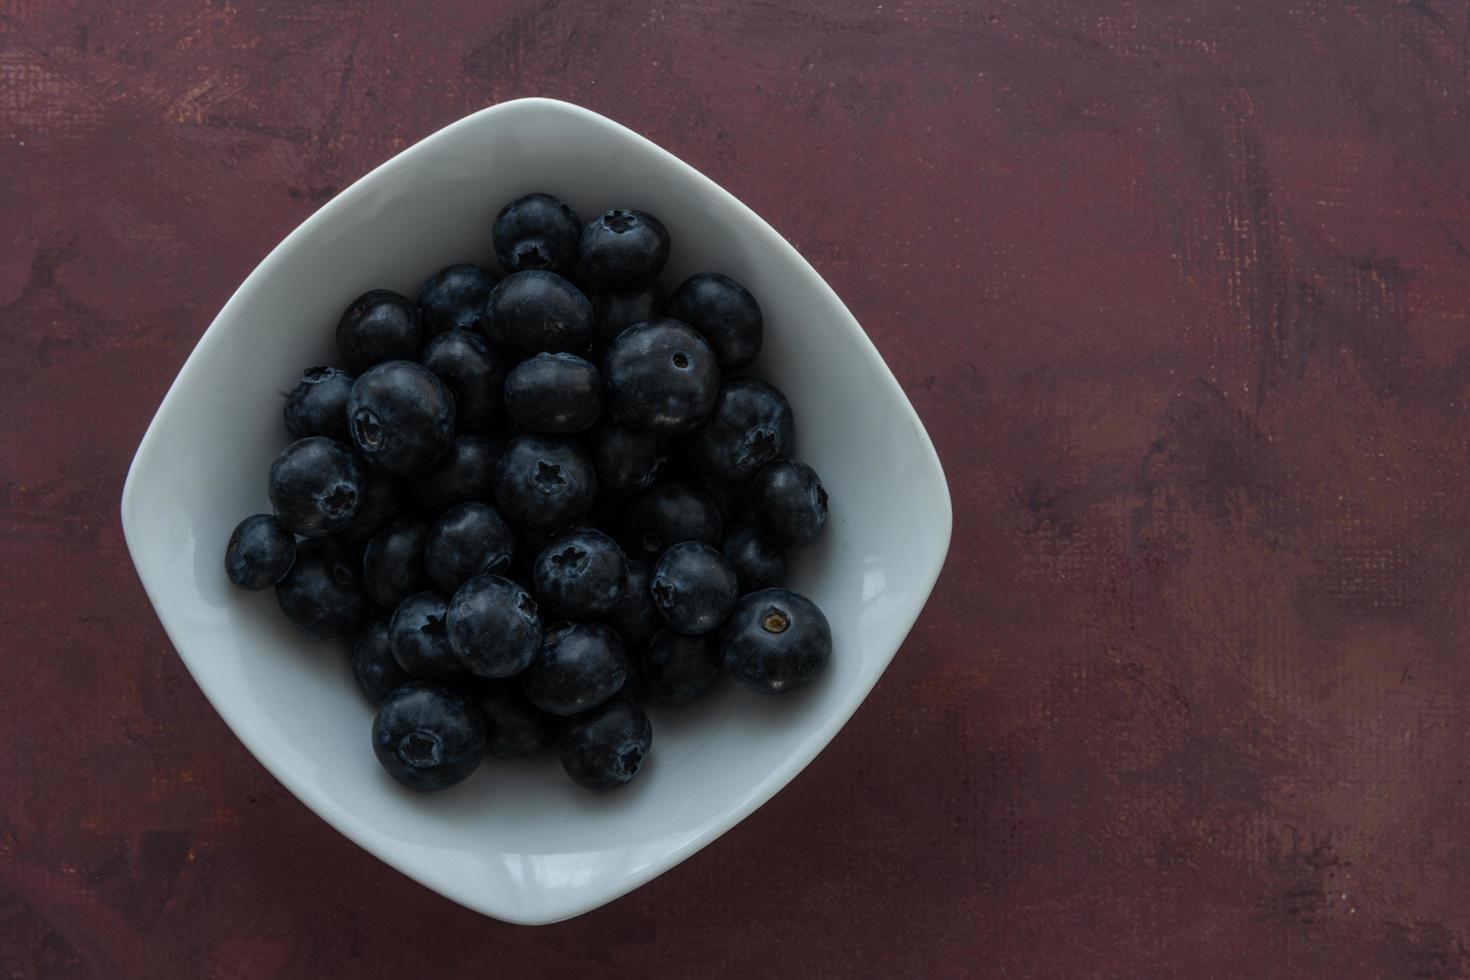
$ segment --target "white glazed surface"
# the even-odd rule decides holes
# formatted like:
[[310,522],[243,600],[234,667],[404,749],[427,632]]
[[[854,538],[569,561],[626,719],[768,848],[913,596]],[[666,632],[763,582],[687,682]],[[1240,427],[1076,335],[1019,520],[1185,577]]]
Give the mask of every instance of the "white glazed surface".
[[[932,590],[950,542],[952,508],[941,467],[925,430],[882,359],[833,291],[781,236],[718,185],[644,138],[588,110],[551,100],[526,99],[484,109],[430,136],[363,177],[299,226],[252,272],[209,327],[164,398],[131,465],[122,500],[124,534],[142,583],[183,662],[228,725],[277,779],[331,825],[392,866],[459,903],[505,921],[539,925],[583,913],[634,889],[711,842],[780,790],[835,736],[887,667]],[[489,220],[505,201],[539,189],[563,195],[585,219],[610,206],[650,210],[667,224],[674,246],[665,285],[698,271],[723,271],[749,287],[766,313],[766,346],[752,373],[779,385],[795,408],[798,456],[814,465],[832,495],[831,518],[819,543],[794,555],[791,586],[818,601],[831,621],[835,650],[828,671],[807,689],[775,699],[737,690],[726,680],[699,704],[677,709],[653,706],[654,745],[638,780],[609,794],[591,794],[568,781],[551,753],[529,760],[487,760],[469,781],[428,797],[402,789],[381,771],[368,744],[372,710],[351,682],[344,645],[305,641],[280,615],[271,592],[244,593],[231,588],[222,569],[223,542],[241,517],[269,510],[265,489],[267,466],[288,440],[279,416],[280,395],[305,366],[334,362],[333,327],[346,303],[370,287],[389,287],[412,295],[425,276],[454,261],[493,263],[488,244]]]

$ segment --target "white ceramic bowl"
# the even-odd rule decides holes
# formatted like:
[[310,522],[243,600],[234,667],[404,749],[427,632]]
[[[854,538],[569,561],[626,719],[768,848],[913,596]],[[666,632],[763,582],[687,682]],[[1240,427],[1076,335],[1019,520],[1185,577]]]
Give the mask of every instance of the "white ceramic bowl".
[[[147,594],[185,664],[223,719],[267,769],[321,818],[393,867],[465,906],[510,922],[545,923],[580,914],[628,892],[714,840],[782,788],[830,741],[867,695],[906,636],[936,582],[951,535],[951,505],[939,461],[923,426],[874,347],[832,290],[779,234],[719,186],[654,144],[603,117],[566,103],[530,98],[484,109],[434,134],[361,178],[288,235],[247,278],[209,327],[170,388],[137,451],[122,496],[122,521],[128,546]],[[538,189],[563,195],[586,219],[608,207],[645,208],[665,221],[674,244],[666,285],[703,270],[724,271],[751,289],[766,313],[766,343],[754,373],[777,384],[789,397],[796,416],[797,456],[815,466],[832,496],[831,518],[819,544],[795,554],[790,585],[818,601],[832,624],[835,650],[829,668],[810,688],[778,698],[749,694],[727,682],[700,703],[677,710],[653,708],[654,746],[638,780],[609,794],[588,793],[567,780],[552,754],[531,760],[489,760],[463,785],[424,796],[401,789],[380,770],[369,745],[372,710],[353,685],[342,646],[307,642],[281,617],[271,592],[245,593],[231,588],[221,567],[225,540],[241,517],[267,510],[267,465],[288,440],[279,417],[280,394],[307,365],[334,362],[334,324],[348,301],[370,287],[389,287],[412,295],[426,275],[454,261],[493,264],[488,225],[503,202]]]

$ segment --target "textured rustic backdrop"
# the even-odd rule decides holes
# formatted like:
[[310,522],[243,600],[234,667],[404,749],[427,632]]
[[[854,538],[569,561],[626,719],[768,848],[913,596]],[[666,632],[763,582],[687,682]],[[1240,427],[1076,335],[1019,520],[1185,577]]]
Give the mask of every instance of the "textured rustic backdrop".
[[[0,15],[0,966],[8,977],[117,977],[542,976],[1458,976],[1470,971],[1470,793],[1467,788],[1470,484],[1470,7],[1450,3],[886,1],[554,3],[80,3],[3,0]],[[409,882],[337,835],[282,790],[231,737],[185,673],[147,605],[124,552],[116,509],[127,462],[165,388],[217,308],[268,249],[311,211],[371,166],[471,109],[529,93],[575,100],[644,132],[730,188],[801,247],[865,325],[929,426],[951,479],[957,522],[947,570],[904,650],[847,730],[793,786],[707,851],[621,902],[569,923],[532,931],[482,919]]]

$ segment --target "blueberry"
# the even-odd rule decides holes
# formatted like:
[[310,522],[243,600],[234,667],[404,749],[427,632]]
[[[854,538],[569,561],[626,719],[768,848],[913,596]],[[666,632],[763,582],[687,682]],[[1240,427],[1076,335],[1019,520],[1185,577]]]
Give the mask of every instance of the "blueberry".
[[365,469],[362,491],[357,511],[346,528],[337,535],[344,541],[362,543],[370,539],[398,512],[400,485],[394,478]]
[[349,426],[355,447],[375,470],[393,475],[411,475],[425,470],[447,450],[453,437],[455,417],[454,399],[446,385],[424,366],[409,361],[397,360],[380,364],[363,373],[354,384],[348,405]]
[[370,599],[362,587],[360,566],[355,556],[346,551],[336,542],[325,539],[307,539],[297,544],[295,561],[287,574],[275,587],[277,602],[286,618],[308,637],[322,640],[343,638],[352,635],[369,614],[372,607]]
[[591,506],[596,493],[596,479],[588,454],[578,444],[565,439],[533,435],[521,435],[510,442],[498,464],[495,476],[495,498],[502,513],[517,526],[535,530],[551,531],[569,526]]
[[564,716],[586,711],[611,698],[624,685],[627,669],[624,648],[616,633],[605,625],[594,623],[574,623],[549,632],[544,636],[539,654],[522,676],[523,689],[532,703],[538,708],[551,714]]
[[382,362],[397,360],[411,360],[416,357],[423,338],[421,315],[417,305],[406,297],[389,290],[372,290],[356,298],[340,318],[336,331],[336,342],[342,360],[351,374],[359,374]]
[[426,471],[412,478],[408,485],[411,496],[423,507],[437,513],[459,503],[475,500],[489,500],[493,494],[496,467],[504,451],[504,440],[498,435],[462,434],[454,437],[448,450]]
[[734,606],[739,594],[735,573],[716,549],[700,542],[687,541],[673,545],[667,549],[654,567],[650,587],[654,603],[663,619],[676,631],[688,634],[705,633],[718,627]]
[[424,559],[428,575],[434,586],[447,594],[452,594],[467,580],[478,574],[502,574],[509,568],[515,548],[515,538],[510,526],[492,506],[478,501],[471,501],[456,505],[443,513],[430,530],[426,539]]
[[380,705],[397,688],[411,679],[393,658],[389,636],[390,615],[383,613],[372,618],[358,633],[351,650],[351,668],[358,687],[373,705]]
[[531,705],[518,685],[511,681],[487,681],[474,688],[472,695],[479,704],[484,714],[487,736],[486,749],[494,756],[505,757],[531,754],[550,744],[554,734],[553,720]]
[[714,407],[721,375],[712,350],[691,328],[676,320],[665,318],[640,323],[624,331],[611,344],[605,357],[603,374],[608,390],[608,402],[613,415],[633,427],[664,434],[681,434],[694,429]]
[[564,769],[575,782],[588,789],[603,790],[627,783],[636,776],[651,747],[652,727],[646,714],[638,705],[624,698],[617,698],[595,710],[574,719],[564,727],[558,741],[559,754]]
[[466,669],[481,677],[508,677],[522,672],[536,657],[543,639],[543,630],[536,602],[523,588],[508,579],[493,575],[479,575],[464,583],[455,593],[448,605],[448,626],[450,643]]
[[622,331],[635,324],[660,317],[665,309],[665,297],[662,289],[656,281],[630,289],[600,289],[592,295],[593,322],[592,341],[595,350],[602,354]]
[[601,214],[582,229],[579,245],[580,262],[587,275],[600,284],[619,286],[637,286],[654,280],[663,269],[670,253],[670,237],[663,224],[656,217],[640,211],[613,209]]
[[663,621],[658,612],[649,589],[651,573],[650,565],[630,558],[627,562],[626,584],[622,594],[605,618],[618,633],[628,651],[642,650],[657,630],[663,627]]
[[278,520],[289,532],[308,537],[318,537],[341,531],[348,527],[357,511],[363,490],[364,472],[346,446],[326,437],[314,436],[293,442],[285,448],[271,465],[268,486],[269,498]]
[[228,541],[225,558],[225,566],[229,580],[239,588],[254,591],[262,590],[276,584],[289,572],[296,554],[295,537],[271,515],[260,514],[245,518],[233,531]]
[[375,754],[384,769],[398,782],[412,789],[424,791],[443,790],[465,779],[478,767],[485,751],[486,734],[483,714],[479,707],[458,691],[436,685],[413,682],[399,687],[380,707],[372,727],[372,741]]
[[573,209],[559,198],[545,193],[533,193],[512,201],[501,210],[494,223],[492,237],[497,260],[508,273],[530,269],[568,269],[576,262],[581,221]]
[[394,658],[402,669],[415,678],[430,680],[453,679],[463,675],[464,669],[460,659],[452,648],[447,634],[445,597],[437,592],[424,591],[404,599],[392,613],[389,628],[389,641]]
[[428,589],[429,581],[425,569],[424,552],[429,526],[421,520],[410,518],[392,520],[370,540],[363,555],[363,578],[366,591],[379,606],[392,610],[409,597]]
[[592,619],[609,612],[623,595],[627,576],[627,564],[622,550],[610,536],[595,528],[579,527],[565,531],[553,538],[537,557],[533,571],[535,587],[544,607],[553,614],[575,619]]
[[785,584],[787,564],[783,551],[767,539],[753,525],[733,525],[726,533],[722,549],[725,558],[736,574],[740,595]]
[[700,333],[715,351],[722,371],[733,372],[749,366],[759,354],[763,340],[763,317],[759,304],[743,286],[726,276],[716,273],[703,273],[689,277],[675,290],[668,303],[668,315],[687,323]]
[[582,431],[594,423],[602,412],[604,397],[602,380],[596,367],[581,357],[565,353],[541,353],[517,365],[506,378],[504,385],[504,400],[508,415],[530,431],[554,434],[567,434]]
[[724,664],[742,686],[763,693],[778,694],[805,686],[824,668],[830,658],[832,643],[830,628],[826,617],[811,600],[789,589],[772,587],[743,596],[715,639]]
[[721,662],[711,637],[707,635],[690,636],[666,628],[654,636],[642,658],[642,665],[648,686],[664,699],[678,703],[693,701],[708,691],[719,675]]
[[702,472],[727,483],[741,483],[755,476],[765,465],[787,454],[793,445],[794,429],[791,408],[785,396],[773,386],[757,379],[733,378],[722,382],[713,410],[704,421],[689,437],[688,445],[692,456]]
[[695,541],[715,546],[721,542],[722,523],[718,510],[708,494],[680,483],[660,482],[635,498],[628,508],[624,541],[629,554],[653,563],[667,547],[680,542]]
[[344,443],[349,441],[346,407],[353,383],[352,377],[337,369],[329,367],[314,367],[303,372],[302,378],[287,396],[283,411],[285,426],[292,437],[298,439],[316,435],[325,436]]
[[540,352],[581,351],[590,337],[592,311],[590,302],[580,290],[565,278],[550,271],[528,270],[508,276],[492,292],[489,307],[490,318],[488,336],[492,343],[507,351],[527,356]]
[[822,531],[828,515],[829,498],[816,473],[809,465],[783,458],[764,467],[753,481],[750,492],[752,511],[761,530],[774,544],[787,549],[803,547],[815,541]]
[[441,269],[422,284],[418,299],[426,337],[452,330],[473,330],[481,326],[490,293],[498,280],[489,270],[470,264],[457,264]]
[[419,361],[449,388],[455,403],[455,430],[459,433],[483,431],[491,427],[498,412],[505,375],[505,369],[499,357],[480,334],[461,329],[452,329],[439,334],[424,344]]
[[669,456],[668,439],[663,436],[631,427],[604,416],[588,431],[585,441],[596,475],[599,492],[611,496],[619,496],[645,489],[653,483]]

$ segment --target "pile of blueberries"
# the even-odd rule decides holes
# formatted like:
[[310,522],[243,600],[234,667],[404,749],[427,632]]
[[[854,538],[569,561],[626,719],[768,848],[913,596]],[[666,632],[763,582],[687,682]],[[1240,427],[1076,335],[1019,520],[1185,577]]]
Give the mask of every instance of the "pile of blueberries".
[[361,691],[379,708],[372,729],[373,751],[388,773],[413,789],[443,789],[469,776],[485,754],[520,756],[556,741],[563,766],[577,784],[600,790],[634,778],[651,747],[652,727],[638,701],[652,695],[683,703],[705,694],[723,670],[754,691],[780,694],[811,682],[831,657],[830,625],[814,602],[785,587],[787,550],[811,544],[824,529],[829,499],[814,470],[790,457],[795,426],[787,398],[766,381],[738,375],[756,359],[764,339],[761,307],[744,287],[718,272],[693,275],[667,296],[656,279],[670,256],[670,236],[655,216],[635,210],[608,210],[587,225],[558,197],[538,192],[508,203],[493,223],[492,240],[504,279],[477,265],[451,265],[427,279],[416,300],[379,288],[354,299],[336,326],[342,368],[311,367],[285,399],[284,421],[293,439],[270,466],[271,513],[247,517],[229,538],[224,565],[233,584],[247,590],[274,588],[281,611],[309,638],[353,640],[350,664]]

